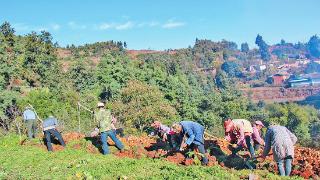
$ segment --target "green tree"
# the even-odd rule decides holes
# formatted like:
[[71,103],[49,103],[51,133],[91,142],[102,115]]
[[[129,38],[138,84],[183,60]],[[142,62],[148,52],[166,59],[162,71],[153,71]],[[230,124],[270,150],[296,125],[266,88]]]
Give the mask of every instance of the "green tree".
[[230,77],[229,79],[228,76],[225,71],[219,71],[216,76],[216,83],[218,88],[223,89],[227,89],[231,88],[231,87],[233,83],[233,81]]
[[289,104],[288,107],[288,123],[287,125],[291,131],[292,130],[299,138],[299,141],[302,142],[310,140],[310,135],[309,130],[310,122],[309,115],[306,110],[306,108],[300,107],[296,104]]
[[248,43],[242,43],[241,46],[241,52],[248,53],[250,49],[249,48],[249,47]]
[[17,64],[15,60],[16,56],[17,53],[15,53],[13,47],[15,42],[14,39],[14,30],[7,21],[0,26],[0,90],[6,89],[10,89],[11,87],[12,81],[16,78],[17,74]]
[[222,70],[226,72],[229,77],[241,77],[242,75],[242,73],[238,64],[232,61],[228,62],[224,62],[221,67]]
[[76,90],[79,92],[85,91],[93,87],[93,86],[95,82],[95,78],[93,69],[89,66],[85,64],[84,60],[78,60],[78,62],[72,66],[69,72],[69,75],[72,82]]
[[111,96],[106,98],[111,99],[115,99],[119,98],[120,93],[120,89],[125,86],[128,80],[134,76],[134,70],[128,70],[132,67],[126,56],[124,59],[123,56],[116,55],[114,56],[108,53],[104,55],[104,56],[101,60],[97,68],[95,73],[97,77],[97,80],[100,86],[100,87],[104,87],[104,88],[109,90],[110,95]]
[[4,90],[0,90],[0,128],[4,129],[6,131],[13,130],[11,129],[16,129],[15,124],[16,123],[14,123],[17,117],[16,115],[19,115],[19,111],[17,110],[15,102],[16,102],[19,97],[19,93],[15,92],[16,91]]
[[41,35],[34,32],[30,33],[26,37],[24,57],[22,65],[23,70],[22,74],[24,78],[29,84],[32,87],[40,86],[45,85],[49,85],[50,82],[46,81],[52,79],[52,75],[57,72],[57,58],[55,52],[56,50],[51,41],[52,39],[51,34],[42,30]]
[[4,36],[5,40],[11,48],[13,46],[15,41],[14,40],[14,35],[15,31],[11,26],[9,22],[4,22],[0,27],[0,33]]
[[255,44],[257,44],[259,48],[259,50],[261,57],[264,61],[269,61],[271,58],[268,48],[268,46],[266,42],[261,38],[263,37],[258,34],[256,38]]
[[271,124],[277,124],[282,125],[284,126],[288,124],[288,111],[287,107],[279,104],[269,104],[265,106],[268,113],[269,118],[267,120],[268,123]]
[[121,100],[117,101],[113,103],[113,108],[119,119],[123,123],[128,126],[142,130],[149,124],[154,120],[158,120],[164,123],[172,122],[177,119],[177,113],[175,109],[162,97],[164,97],[160,90],[156,87],[147,85],[139,81],[129,81],[126,87],[121,90]]
[[313,57],[320,58],[320,39],[317,35],[313,35],[315,36],[312,36],[307,44],[307,47],[309,52]]

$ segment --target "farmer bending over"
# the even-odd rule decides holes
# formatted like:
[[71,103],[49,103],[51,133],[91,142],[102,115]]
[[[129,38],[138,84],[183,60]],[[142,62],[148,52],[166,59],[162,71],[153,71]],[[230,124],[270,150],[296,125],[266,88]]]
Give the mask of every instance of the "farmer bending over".
[[248,148],[252,159],[253,158],[255,157],[255,154],[253,146],[251,142],[251,137],[253,130],[251,124],[248,120],[242,119],[236,119],[232,120],[229,118],[224,122],[225,134],[225,139],[229,141],[231,143],[235,143],[237,144],[232,147],[234,148],[233,153],[236,153],[242,149],[246,147]]
[[54,117],[51,115],[46,119],[44,120],[42,125],[44,133],[46,139],[46,143],[47,145],[48,151],[53,151],[51,143],[51,137],[56,138],[57,138],[60,144],[64,147],[66,146],[64,141],[60,133],[57,129],[58,124],[58,120]]
[[[291,172],[293,157],[294,159],[294,145],[297,141],[297,137],[286,128],[287,127],[277,125],[273,125],[268,128],[265,139],[265,147],[264,149],[262,158],[265,159],[271,149],[272,148],[274,160],[276,161],[280,175],[283,176],[289,176]],[[284,166],[285,164],[285,168],[284,170]]]
[[260,121],[255,121],[252,128],[253,128],[252,138],[254,143],[254,149],[255,151],[259,150],[259,149],[261,145],[264,146],[265,144],[263,138],[261,136],[261,129],[265,127],[263,123]]
[[202,165],[207,165],[208,163],[208,159],[205,153],[204,140],[204,127],[198,123],[191,121],[180,121],[182,122],[173,124],[172,128],[175,133],[179,134],[183,137],[185,136],[188,138],[181,141],[180,150],[182,150],[188,147],[190,151],[191,150],[197,148],[199,151],[203,156],[201,162],[202,160]]
[[171,128],[165,125],[164,125],[159,121],[155,121],[150,125],[155,129],[155,133],[154,131],[153,134],[157,134],[162,140],[164,142],[169,142],[170,148],[175,149],[173,150],[177,150],[179,149],[176,143],[177,141],[177,135],[176,137],[175,132],[172,131]]
[[97,105],[98,109],[99,109],[97,113],[95,113],[95,117],[98,123],[98,127],[101,135],[100,139],[102,143],[102,147],[103,153],[104,155],[109,154],[109,148],[107,142],[108,137],[109,137],[114,141],[117,148],[122,151],[124,149],[124,145],[122,143],[116,136],[116,134],[114,130],[115,127],[114,126],[112,123],[112,117],[111,112],[109,109],[105,109],[104,107],[104,103],[100,102]]

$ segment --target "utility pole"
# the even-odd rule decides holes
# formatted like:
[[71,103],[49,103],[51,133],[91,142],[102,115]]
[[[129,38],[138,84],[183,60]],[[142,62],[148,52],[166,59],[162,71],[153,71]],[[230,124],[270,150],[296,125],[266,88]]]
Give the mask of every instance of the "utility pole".
[[81,122],[80,124],[81,119],[80,114],[80,104],[78,101],[78,131],[80,134],[81,130],[81,124],[80,126]]

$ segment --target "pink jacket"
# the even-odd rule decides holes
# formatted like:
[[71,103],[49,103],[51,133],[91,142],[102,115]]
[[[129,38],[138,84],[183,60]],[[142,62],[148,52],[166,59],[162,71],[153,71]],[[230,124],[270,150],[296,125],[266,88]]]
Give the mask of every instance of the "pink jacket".
[[255,127],[257,126],[253,126],[253,129],[252,138],[254,142],[259,144],[262,145],[264,144],[264,140],[262,139],[260,131]]
[[237,145],[247,147],[246,145],[245,138],[245,134],[251,134],[253,130],[252,129],[251,123],[247,120],[243,119],[236,119],[232,120],[234,124],[234,129],[231,131],[225,134],[225,139],[232,143],[237,143]]

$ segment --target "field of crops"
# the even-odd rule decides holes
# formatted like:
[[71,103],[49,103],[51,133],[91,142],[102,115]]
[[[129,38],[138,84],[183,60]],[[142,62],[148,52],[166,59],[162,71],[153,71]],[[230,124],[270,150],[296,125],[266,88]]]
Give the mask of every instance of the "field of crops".
[[[64,134],[67,144],[66,150],[58,145],[54,145],[55,152],[51,153],[47,152],[45,147],[39,139],[31,141],[25,141],[21,146],[19,136],[13,135],[0,138],[0,179],[178,179],[246,179],[249,177],[267,179],[280,179],[280,177],[268,172],[267,170],[257,170],[253,171],[247,170],[237,170],[217,165],[215,159],[211,158],[212,163],[211,166],[205,167],[193,163],[189,166],[183,165],[185,158],[181,154],[181,164],[179,161],[179,155],[165,156],[160,150],[154,151],[148,151],[146,145],[152,143],[153,139],[145,138],[129,137],[121,139],[125,142],[127,149],[124,153],[119,153],[115,147],[111,147],[112,155],[103,156],[99,152],[99,148],[92,139],[83,137],[85,136],[75,133]],[[297,176],[291,179],[299,179]]]

